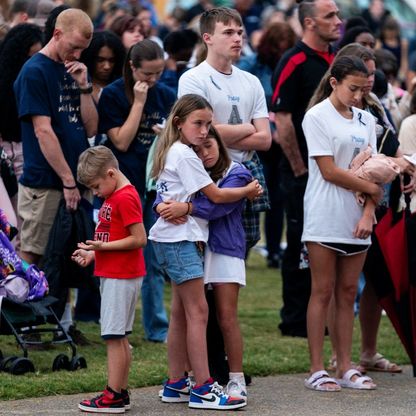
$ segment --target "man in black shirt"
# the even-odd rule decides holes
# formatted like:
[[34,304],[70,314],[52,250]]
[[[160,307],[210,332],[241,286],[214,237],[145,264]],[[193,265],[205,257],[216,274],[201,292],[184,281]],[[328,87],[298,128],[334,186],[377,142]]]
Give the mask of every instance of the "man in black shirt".
[[323,76],[335,57],[329,44],[340,37],[341,22],[338,8],[333,0],[316,0],[314,1],[303,1],[299,6],[299,19],[304,31],[302,39],[282,57],[274,73],[272,82],[274,90],[272,101],[272,109],[275,113],[275,119],[280,144],[284,154],[281,166],[282,174],[282,188],[284,195],[287,226],[287,248],[284,255],[282,265],[283,291],[283,307],[281,311],[282,322],[279,327],[283,335],[307,337],[306,314],[310,293],[310,269],[299,269],[301,238],[303,227],[303,200],[307,179],[307,148],[301,124],[310,99]]

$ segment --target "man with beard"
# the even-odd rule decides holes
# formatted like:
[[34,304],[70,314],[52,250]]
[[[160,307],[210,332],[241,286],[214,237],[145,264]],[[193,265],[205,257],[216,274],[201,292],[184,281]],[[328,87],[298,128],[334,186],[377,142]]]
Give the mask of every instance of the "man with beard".
[[284,154],[281,165],[282,175],[281,183],[284,194],[287,230],[287,247],[282,261],[283,297],[283,307],[281,311],[281,322],[279,327],[283,335],[307,337],[306,314],[310,293],[310,269],[300,269],[301,238],[303,227],[303,199],[307,181],[307,147],[301,124],[310,99],[323,76],[334,59],[334,55],[330,43],[339,39],[341,24],[338,7],[333,0],[316,0],[314,1],[301,1],[299,7],[299,19],[303,29],[303,37],[294,47],[285,53],[274,72],[272,83],[274,90],[272,101],[272,109],[275,113],[275,120],[281,146]]

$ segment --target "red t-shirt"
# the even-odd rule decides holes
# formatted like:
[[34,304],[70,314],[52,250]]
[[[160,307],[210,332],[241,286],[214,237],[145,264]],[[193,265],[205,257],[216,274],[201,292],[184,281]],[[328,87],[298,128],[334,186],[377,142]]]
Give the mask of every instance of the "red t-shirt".
[[[143,223],[141,202],[138,193],[133,185],[126,185],[109,196],[104,202],[99,212],[98,219],[98,223],[95,232],[94,240],[109,242],[122,239],[130,235],[128,227],[134,223]],[[144,276],[146,274],[143,253],[142,249],[106,251],[95,251],[95,270],[94,272],[96,276],[113,278],[135,278]]]

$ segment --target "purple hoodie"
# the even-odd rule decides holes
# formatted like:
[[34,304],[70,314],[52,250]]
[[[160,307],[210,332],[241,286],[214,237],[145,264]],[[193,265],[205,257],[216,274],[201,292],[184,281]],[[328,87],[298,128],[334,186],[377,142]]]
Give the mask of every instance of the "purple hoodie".
[[[234,203],[216,204],[210,201],[206,196],[202,194],[192,200],[193,208],[192,215],[209,220],[209,231],[208,246],[212,252],[240,258],[244,260],[246,252],[246,245],[245,234],[242,223],[242,213],[244,208],[245,198]],[[222,188],[241,187],[246,185],[253,180],[251,173],[243,165],[233,162],[231,168],[226,176],[219,182],[218,186]],[[158,193],[154,207],[163,202]]]

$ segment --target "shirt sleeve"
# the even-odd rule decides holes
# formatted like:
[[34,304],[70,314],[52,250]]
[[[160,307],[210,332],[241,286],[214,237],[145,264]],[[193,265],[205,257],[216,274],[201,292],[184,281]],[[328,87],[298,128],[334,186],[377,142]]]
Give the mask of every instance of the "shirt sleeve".
[[[209,220],[213,220],[228,215],[243,203],[245,199],[240,200],[233,203],[216,204],[209,200],[204,194],[192,200],[193,207],[192,211],[192,215],[198,217]],[[252,180],[251,175],[248,171],[245,173],[240,172],[230,173],[219,186],[222,188],[230,188],[243,187]]]
[[51,117],[50,100],[48,93],[48,88],[44,81],[44,76],[38,67],[25,67],[15,83],[15,90],[18,110],[19,118],[26,118],[34,115],[38,115]]
[[271,111],[276,112],[284,112],[293,113],[298,103],[297,98],[299,95],[300,81],[299,73],[300,67],[294,63],[292,59],[288,59],[279,63],[272,78],[272,84],[273,92],[271,106]]
[[254,76],[254,88],[253,88],[255,96],[254,99],[254,106],[252,114],[252,119],[269,118],[267,106],[264,89],[261,84],[258,78]]
[[328,134],[325,127],[325,120],[317,114],[312,114],[309,110],[306,114],[302,123],[302,126],[306,140],[307,144],[309,157],[322,156],[333,156],[333,148],[332,150]]
[[139,223],[143,223],[142,210],[140,199],[137,193],[131,192],[126,192],[123,196],[123,198],[118,207],[124,226],[127,227],[133,224]]
[[179,80],[178,89],[178,98],[184,95],[189,94],[197,94],[207,99],[207,93],[203,87],[202,83],[198,81],[197,77],[195,77],[192,70],[189,70],[182,75]]
[[204,187],[209,185],[213,182],[204,168],[201,160],[195,155],[195,157],[188,156],[182,157],[178,166],[177,172],[187,194],[192,194]]

